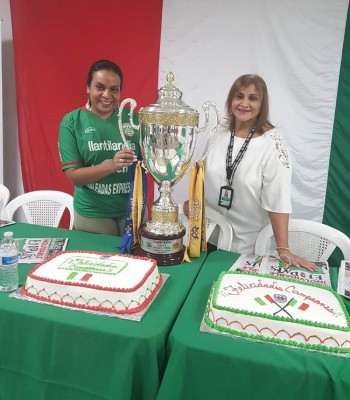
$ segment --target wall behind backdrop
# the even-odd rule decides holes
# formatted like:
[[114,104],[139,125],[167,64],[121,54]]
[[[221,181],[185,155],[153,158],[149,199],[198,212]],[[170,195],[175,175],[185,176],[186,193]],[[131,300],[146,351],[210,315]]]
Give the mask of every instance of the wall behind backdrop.
[[11,198],[23,192],[22,177],[20,168],[19,151],[17,133],[17,123],[16,102],[15,83],[13,45],[12,28],[9,0],[0,0],[0,17],[2,20],[2,69],[0,73],[2,72],[3,104],[3,148],[5,151],[0,153],[3,165],[3,181],[9,188],[11,192]]
[[[347,179],[350,161],[340,153],[350,149],[350,137],[343,97],[348,91],[337,97],[338,90],[350,75],[348,59],[345,54],[349,44],[349,30],[345,30],[349,0],[294,0],[252,0],[246,3],[236,0],[196,0],[189,2],[184,0],[122,1],[105,0],[102,7],[91,0],[85,2],[65,0],[10,0],[14,35],[18,111],[23,175],[25,190],[32,190],[44,187],[72,191],[60,168],[57,152],[57,134],[59,122],[65,113],[85,102],[85,78],[88,66],[97,58],[108,57],[120,63],[126,74],[126,84],[122,96],[136,98],[139,107],[154,102],[159,87],[164,85],[167,72],[172,71],[175,76],[174,84],[182,91],[184,102],[200,111],[203,103],[208,100],[216,102],[222,112],[228,90],[235,78],[244,73],[257,73],[263,76],[269,88],[271,122],[278,126],[287,143],[293,160],[293,217],[323,221],[326,199],[332,214],[327,223],[350,234],[348,207],[350,196]],[[184,177],[175,187],[175,198],[180,202],[187,197],[188,177]],[[209,132],[199,137],[194,159],[199,158]],[[331,149],[337,151],[331,160],[332,174],[328,174]],[[334,116],[340,115],[343,122],[334,124]],[[342,144],[336,145],[331,141],[340,138]]]

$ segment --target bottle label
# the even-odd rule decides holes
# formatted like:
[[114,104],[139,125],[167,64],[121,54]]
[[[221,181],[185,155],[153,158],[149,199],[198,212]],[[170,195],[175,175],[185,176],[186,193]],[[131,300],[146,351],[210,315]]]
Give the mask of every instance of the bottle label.
[[18,254],[11,256],[3,256],[1,257],[2,261],[2,265],[12,265],[18,263],[18,258],[19,260]]

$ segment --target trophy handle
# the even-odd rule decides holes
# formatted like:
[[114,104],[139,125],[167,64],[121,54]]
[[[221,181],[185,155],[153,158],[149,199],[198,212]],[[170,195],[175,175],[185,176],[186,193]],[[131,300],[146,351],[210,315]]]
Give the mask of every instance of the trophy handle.
[[200,127],[198,127],[198,131],[196,132],[200,133],[206,130],[208,126],[209,122],[209,111],[210,107],[213,107],[216,113],[216,117],[217,121],[216,126],[220,125],[220,112],[217,105],[213,102],[212,101],[208,101],[203,104],[202,109],[204,110],[205,116],[205,121],[204,126]]
[[127,98],[122,101],[122,102],[119,107],[119,114],[118,123],[119,129],[125,148],[129,149],[129,146],[125,137],[125,135],[122,123],[122,113],[124,108],[127,103],[130,103],[130,116],[129,120],[131,127],[135,130],[139,130],[140,126],[141,125],[138,125],[134,124],[133,119],[134,110],[135,110],[137,104],[135,100],[131,98]]

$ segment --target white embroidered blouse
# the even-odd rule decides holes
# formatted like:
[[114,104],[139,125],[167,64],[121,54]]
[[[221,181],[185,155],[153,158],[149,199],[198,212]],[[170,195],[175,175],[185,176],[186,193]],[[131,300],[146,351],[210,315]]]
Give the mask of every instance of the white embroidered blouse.
[[[255,241],[260,230],[270,222],[267,211],[283,213],[291,213],[291,162],[284,141],[274,127],[262,135],[251,139],[246,152],[235,173],[232,185],[234,193],[230,211],[218,205],[221,186],[227,185],[226,172],[226,158],[230,137],[230,131],[222,129],[218,131],[214,144],[205,160],[205,195],[207,204],[224,215],[233,227],[234,235],[231,251],[241,253],[254,254]],[[234,160],[245,139],[235,137],[234,141],[233,156]],[[209,240],[212,244],[217,244],[217,238],[212,236]]]

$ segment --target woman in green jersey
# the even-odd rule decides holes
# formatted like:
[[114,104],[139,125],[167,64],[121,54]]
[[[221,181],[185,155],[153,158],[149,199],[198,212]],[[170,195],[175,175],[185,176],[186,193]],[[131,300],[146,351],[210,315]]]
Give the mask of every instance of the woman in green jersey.
[[87,79],[87,89],[88,101],[86,105],[69,113],[63,117],[59,130],[59,151],[63,171],[75,187],[74,193],[75,229],[98,233],[117,235],[121,236],[124,225],[127,203],[130,190],[130,177],[129,168],[137,160],[140,155],[139,139],[137,131],[133,130],[130,125],[129,110],[123,109],[122,122],[128,127],[125,131],[129,149],[125,147],[118,126],[120,96],[123,82],[122,72],[118,65],[108,60],[99,60],[90,67]]

